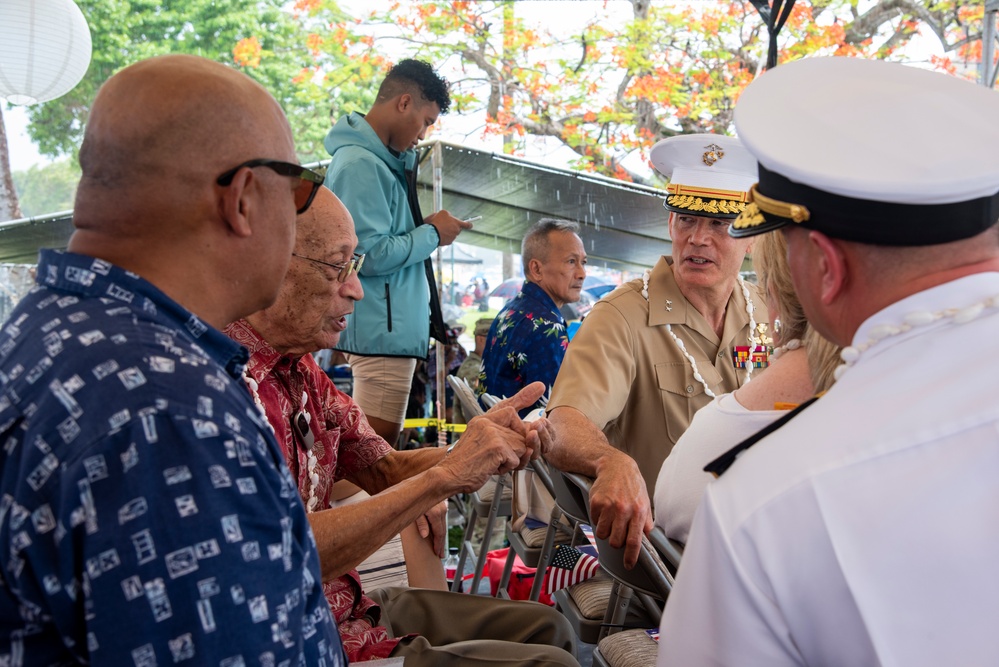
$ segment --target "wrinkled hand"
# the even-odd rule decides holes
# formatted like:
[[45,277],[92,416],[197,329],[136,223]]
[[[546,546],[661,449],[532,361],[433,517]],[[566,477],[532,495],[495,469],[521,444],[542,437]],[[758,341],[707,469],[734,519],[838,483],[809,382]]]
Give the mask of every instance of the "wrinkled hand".
[[444,500],[432,507],[415,521],[419,535],[425,539],[432,536],[431,544],[435,554],[441,558],[445,557],[447,549],[447,525],[448,503]]
[[491,409],[487,414],[473,418],[456,446],[440,464],[454,479],[459,492],[470,492],[478,490],[492,474],[502,474],[521,467],[535,456],[534,447],[540,446],[537,433],[528,429],[511,406]]
[[529,429],[537,439],[537,446],[533,449],[534,457],[544,456],[545,452],[549,451],[553,445],[555,436],[555,426],[546,418],[539,418],[529,423]]
[[[501,400],[486,413],[507,408],[512,408],[519,413],[519,411],[532,406],[542,397],[547,390],[546,385],[540,381],[536,381],[521,389],[512,397]],[[551,436],[550,425],[547,421],[542,419],[527,424],[528,428],[527,439],[528,450],[517,469],[523,469],[530,461],[539,457],[543,451],[544,442],[541,438],[543,433],[549,443],[551,442]]]
[[511,407],[518,412],[523,409],[533,406],[544,394],[547,390],[545,383],[540,381],[536,381],[521,389],[512,397],[503,399],[490,409],[487,413],[508,407]]
[[450,245],[457,238],[461,231],[472,228],[472,224],[455,217],[446,210],[442,210],[429,216],[424,219],[425,223],[430,224],[436,228],[440,240],[438,245],[441,247]]
[[613,547],[625,547],[624,564],[630,570],[637,563],[643,535],[649,533],[653,526],[651,509],[646,485],[637,465],[632,458],[622,452],[601,465],[590,492],[590,514],[596,536],[609,541]]

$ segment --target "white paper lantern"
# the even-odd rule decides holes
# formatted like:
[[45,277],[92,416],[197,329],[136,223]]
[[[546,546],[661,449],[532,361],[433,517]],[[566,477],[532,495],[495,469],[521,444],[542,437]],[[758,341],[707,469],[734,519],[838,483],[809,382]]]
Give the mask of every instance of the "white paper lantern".
[[0,96],[13,104],[33,104],[57,98],[73,89],[85,75],[90,63],[92,51],[91,35],[82,11],[72,0],[0,0]]

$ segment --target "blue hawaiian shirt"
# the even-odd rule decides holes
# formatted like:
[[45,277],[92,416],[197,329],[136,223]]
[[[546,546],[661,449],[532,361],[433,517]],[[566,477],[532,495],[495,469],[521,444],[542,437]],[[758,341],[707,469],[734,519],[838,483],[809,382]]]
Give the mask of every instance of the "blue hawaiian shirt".
[[[530,383],[540,380],[548,386],[547,397],[556,378],[568,343],[565,321],[551,297],[538,285],[525,281],[519,294],[500,311],[490,327],[483,356],[479,387],[481,392],[508,398]],[[521,411],[521,417],[526,416],[537,404]]]
[[0,664],[218,665],[223,667],[345,665],[339,638],[322,591],[318,555],[301,500],[280,451],[240,379],[247,355],[243,348],[197,318],[146,281],[107,262],[76,254],[42,251],[37,287],[17,306],[0,333]]

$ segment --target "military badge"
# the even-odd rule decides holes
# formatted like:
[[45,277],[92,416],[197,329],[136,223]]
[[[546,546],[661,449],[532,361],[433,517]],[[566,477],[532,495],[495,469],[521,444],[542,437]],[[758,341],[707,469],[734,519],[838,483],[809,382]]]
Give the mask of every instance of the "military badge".
[[711,166],[724,157],[725,153],[721,146],[713,143],[705,146],[706,150],[702,157],[704,164],[710,167]]
[[760,345],[756,345],[751,348],[748,346],[734,346],[732,355],[734,367],[738,369],[755,368],[766,368],[769,364],[769,357],[771,350],[770,346]]

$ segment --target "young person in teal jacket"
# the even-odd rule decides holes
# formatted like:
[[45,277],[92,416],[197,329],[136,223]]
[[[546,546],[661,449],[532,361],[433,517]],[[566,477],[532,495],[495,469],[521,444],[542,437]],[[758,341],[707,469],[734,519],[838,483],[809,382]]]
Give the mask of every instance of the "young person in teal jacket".
[[[380,86],[376,101],[367,115],[355,113],[342,117],[326,136],[325,146],[332,157],[325,183],[342,201],[352,215],[358,239],[357,252],[366,255],[359,274],[365,295],[349,318],[338,348],[346,353],[354,376],[354,397],[379,435],[395,445],[401,429],[416,360],[427,357],[431,327],[431,299],[437,295],[428,261],[435,248],[451,244],[462,230],[472,227],[443,210],[425,218],[420,214],[415,189],[417,155],[414,148],[441,114],[446,114],[451,103],[447,83],[425,62],[405,59],[392,68]],[[442,320],[437,323],[442,336],[444,331]]]

